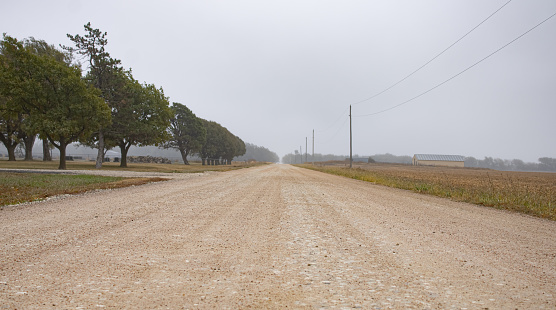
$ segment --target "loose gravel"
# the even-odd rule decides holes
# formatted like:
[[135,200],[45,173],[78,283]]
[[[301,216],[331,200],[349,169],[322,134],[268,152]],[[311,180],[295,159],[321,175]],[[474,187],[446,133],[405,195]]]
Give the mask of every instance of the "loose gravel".
[[[114,190],[98,191],[30,204],[11,206],[0,210],[0,309],[166,309],[241,309],[246,308],[295,309],[555,309],[556,303],[556,223],[547,220],[436,198],[284,165],[270,165],[221,173],[171,174],[170,181]],[[156,176],[151,173],[130,173],[137,176]]]

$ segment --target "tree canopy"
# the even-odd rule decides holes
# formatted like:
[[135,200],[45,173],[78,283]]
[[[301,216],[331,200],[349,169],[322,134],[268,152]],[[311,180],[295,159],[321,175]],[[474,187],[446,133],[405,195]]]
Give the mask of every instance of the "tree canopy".
[[206,140],[207,131],[203,124],[202,120],[196,117],[192,111],[184,105],[179,103],[173,103],[172,107],[171,107],[173,114],[170,120],[170,125],[169,130],[171,137],[164,145],[165,148],[172,148],[177,149],[182,157],[184,164],[188,165],[187,155],[199,153]]
[[65,169],[65,149],[68,144],[83,138],[91,133],[95,127],[104,125],[110,122],[110,109],[99,96],[99,92],[85,83],[81,78],[81,69],[60,62],[50,56],[42,56],[36,55],[24,47],[22,42],[8,36],[5,36],[2,42],[2,52],[0,77],[2,84],[1,95],[20,111],[25,114],[27,130],[38,133],[49,140],[60,152],[60,162],[59,169]]
[[203,120],[203,123],[206,129],[207,135],[206,141],[199,154],[201,156],[203,165],[206,164],[212,165],[213,164],[230,164],[233,158],[245,154],[245,143],[238,137],[230,133],[226,128],[215,122],[211,121]]
[[152,84],[141,84],[132,77],[130,72],[125,73],[126,83],[121,100],[113,102],[112,109],[112,118],[113,122],[105,131],[106,136],[107,148],[118,146],[121,152],[121,156],[120,167],[127,167],[127,153],[132,145],[161,145],[171,137],[166,130],[170,124],[171,112],[169,105],[168,98],[164,96],[163,88],[158,88]]

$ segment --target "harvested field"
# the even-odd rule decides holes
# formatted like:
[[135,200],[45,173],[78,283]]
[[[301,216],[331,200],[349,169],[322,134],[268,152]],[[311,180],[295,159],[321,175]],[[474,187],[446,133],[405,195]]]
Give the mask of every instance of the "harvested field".
[[456,201],[461,201],[520,212],[549,219],[556,220],[556,173],[522,172],[499,171],[487,169],[417,166],[387,164],[376,164],[354,163],[354,169],[345,168],[345,162],[329,162],[318,166],[304,165],[303,167],[385,185],[452,199]]

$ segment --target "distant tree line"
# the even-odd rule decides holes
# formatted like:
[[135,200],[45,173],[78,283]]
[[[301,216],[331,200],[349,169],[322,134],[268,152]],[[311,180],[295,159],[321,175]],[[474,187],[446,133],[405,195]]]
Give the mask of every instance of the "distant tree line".
[[[517,159],[509,160],[505,160],[497,158],[486,157],[482,160],[471,157],[465,157],[465,167],[478,168],[483,168],[507,171],[533,171],[556,172],[556,158],[542,157],[538,159],[538,163],[532,163]],[[358,155],[353,156],[353,160],[357,162],[366,162],[389,163],[403,164],[412,165],[412,156],[398,156],[386,153],[384,154],[377,154],[366,157],[362,157]],[[314,160],[310,153],[307,157],[309,162],[313,161],[317,162],[334,161],[340,161],[349,160],[349,156],[327,154],[329,155],[315,154]],[[305,154],[300,154],[297,150],[293,153],[287,154],[281,158],[283,163],[292,164],[305,162]]]
[[264,147],[255,145],[254,144],[246,143],[246,150],[245,154],[236,158],[236,160],[248,161],[253,160],[261,162],[268,162],[275,163],[280,161],[279,156],[275,153]]
[[[157,87],[153,84],[141,83],[134,79],[131,70],[126,70],[120,65],[121,61],[111,57],[105,48],[107,44],[106,34],[87,23],[84,36],[67,34],[75,46],[58,48],[43,41],[31,38],[21,41],[5,34],[0,44],[0,141],[6,146],[9,160],[15,160],[15,148],[21,144],[25,144],[25,160],[32,160],[32,149],[37,136],[43,140],[43,160],[49,160],[49,147],[56,147],[60,153],[59,169],[66,169],[66,146],[75,142],[98,149],[96,167],[100,168],[108,150],[119,146],[121,154],[120,167],[127,167],[127,154],[131,146],[155,145],[179,150],[184,163],[188,165],[187,156],[196,154],[202,158],[203,164],[230,164],[233,158],[245,154],[246,148],[243,141],[218,123],[197,118],[185,105],[178,103],[170,104],[161,87]],[[74,55],[80,55],[87,65],[88,71],[83,74],[80,63],[74,61]]]
[[471,157],[466,157],[465,162],[465,167],[485,168],[497,170],[508,171],[523,171],[556,172],[556,158],[542,157],[538,159],[538,163],[525,162],[519,159],[505,160],[498,158],[486,157],[482,160]]
[[[378,154],[370,156],[366,156],[354,155],[353,160],[357,162],[376,162],[390,163],[411,164],[413,159],[409,156],[398,156],[387,153],[385,154]],[[349,155],[344,155],[322,154],[316,153],[313,158],[312,154],[307,154],[307,160],[310,162],[342,161],[349,160]],[[287,154],[282,157],[282,163],[292,164],[296,163],[305,162],[305,153],[301,154],[297,151],[293,151],[295,152]],[[371,160],[369,161],[369,157]]]

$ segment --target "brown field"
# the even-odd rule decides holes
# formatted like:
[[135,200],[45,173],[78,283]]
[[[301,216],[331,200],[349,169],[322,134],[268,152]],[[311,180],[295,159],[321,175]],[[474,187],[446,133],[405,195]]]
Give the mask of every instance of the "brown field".
[[317,166],[303,165],[303,167],[384,185],[447,198],[457,201],[461,201],[520,212],[540,217],[556,220],[556,173],[524,172],[517,172],[499,171],[487,169],[436,167],[382,164],[353,163],[354,169],[346,168],[346,162],[326,162]]

